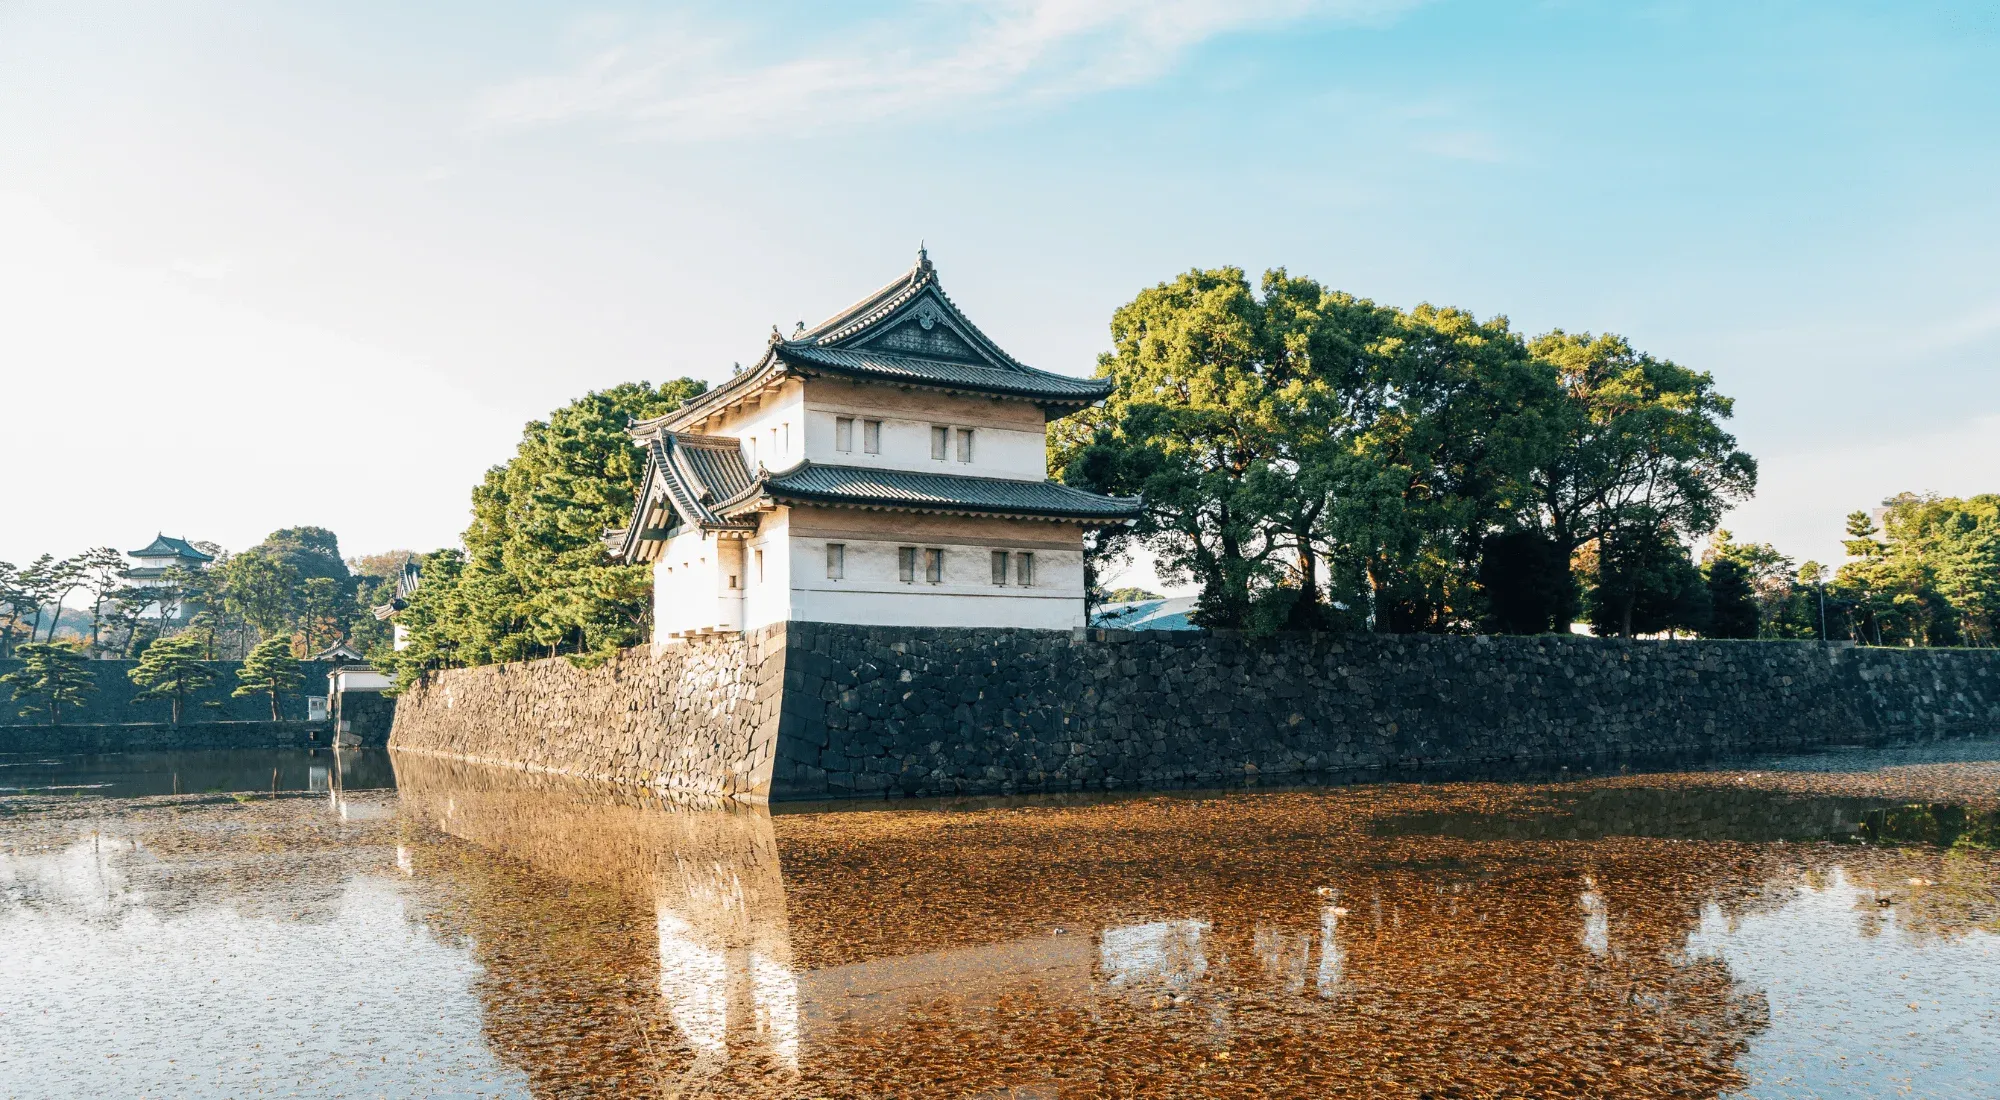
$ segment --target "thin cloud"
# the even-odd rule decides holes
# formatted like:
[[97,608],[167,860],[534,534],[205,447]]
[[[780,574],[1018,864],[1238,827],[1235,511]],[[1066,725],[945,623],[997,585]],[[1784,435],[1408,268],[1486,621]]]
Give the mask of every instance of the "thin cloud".
[[967,0],[961,3],[921,5],[900,18],[879,21],[817,41],[806,51],[787,54],[766,34],[681,20],[620,42],[601,43],[565,69],[512,82],[480,96],[477,114],[480,127],[501,129],[589,120],[604,121],[642,136],[695,139],[779,134],[960,110],[1052,101],[1150,82],[1172,71],[1192,49],[1217,37],[1316,19],[1362,22],[1387,18],[1421,0]]
[[1507,159],[1505,150],[1494,135],[1480,131],[1453,131],[1423,135],[1412,141],[1417,150],[1442,158],[1483,163],[1499,163]]

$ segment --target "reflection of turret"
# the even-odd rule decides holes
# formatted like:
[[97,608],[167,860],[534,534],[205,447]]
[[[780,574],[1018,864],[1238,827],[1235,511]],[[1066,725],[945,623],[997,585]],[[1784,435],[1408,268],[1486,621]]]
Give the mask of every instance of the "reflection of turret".
[[455,877],[465,900],[463,913],[434,919],[462,919],[489,978],[482,984],[490,1042],[528,1072],[540,1092],[562,1093],[580,1080],[620,1082],[640,1093],[729,1072],[795,1071],[798,1063],[799,1010],[777,853],[768,812],[734,803],[702,808],[670,803],[646,793],[402,753],[396,757],[399,792],[413,819],[478,847],[450,853],[433,848],[414,857],[423,872]]
[[[1840,864],[1892,891],[1898,913],[1945,889],[1947,872],[1904,870],[1905,854],[1866,847],[1716,845],[1615,838],[1593,843],[1379,835],[1372,822],[1414,823],[1410,810],[1478,810],[1496,822],[1535,795],[1400,789],[956,813],[911,810],[770,816],[758,808],[689,809],[628,790],[419,757],[397,757],[402,796],[414,816],[471,845],[412,828],[405,839],[416,892],[438,885],[427,920],[475,953],[489,1042],[545,1095],[673,1093],[714,1096],[910,1095],[915,1096],[1376,1094],[1707,1095],[1744,1088],[1736,1059],[1771,1022],[1769,1007],[1699,935]],[[1678,818],[1681,801],[1642,798],[1643,819]],[[1991,871],[1950,880],[1968,910]]]

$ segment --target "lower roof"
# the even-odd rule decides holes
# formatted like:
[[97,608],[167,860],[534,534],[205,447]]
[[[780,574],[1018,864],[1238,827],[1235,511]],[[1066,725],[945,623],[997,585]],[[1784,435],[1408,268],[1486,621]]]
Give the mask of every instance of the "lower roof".
[[717,510],[727,513],[765,498],[776,502],[917,511],[978,514],[1115,523],[1138,517],[1141,505],[1140,499],[1103,496],[1052,482],[807,463],[765,477],[754,488]]

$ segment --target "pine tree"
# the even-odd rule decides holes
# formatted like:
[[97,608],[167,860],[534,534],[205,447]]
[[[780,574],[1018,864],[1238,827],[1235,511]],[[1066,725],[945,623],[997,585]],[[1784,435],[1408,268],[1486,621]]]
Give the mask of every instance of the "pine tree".
[[138,665],[128,672],[128,678],[145,689],[134,696],[135,700],[163,698],[170,702],[172,723],[178,725],[181,721],[186,700],[196,692],[213,684],[216,678],[215,671],[201,661],[203,646],[202,640],[189,634],[156,640],[142,653]]
[[60,726],[63,707],[80,707],[97,687],[87,657],[76,647],[63,643],[41,642],[21,645],[17,655],[23,660],[23,667],[0,678],[0,682],[13,686],[12,700],[27,702],[18,713],[25,718],[46,709],[51,726]]
[[233,697],[245,697],[264,694],[269,695],[272,722],[280,720],[279,701],[280,693],[297,685],[301,679],[301,664],[291,653],[291,639],[284,637],[272,637],[260,642],[253,648],[237,671],[237,676],[241,683],[232,693]]

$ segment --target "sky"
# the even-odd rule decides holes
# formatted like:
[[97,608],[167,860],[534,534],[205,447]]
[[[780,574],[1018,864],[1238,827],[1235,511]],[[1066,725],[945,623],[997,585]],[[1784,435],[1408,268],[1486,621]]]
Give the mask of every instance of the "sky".
[[1191,267],[1284,268],[1389,305],[1452,304],[1523,330],[1617,331],[1651,353],[1709,372],[1736,403],[1733,430],[1761,465],[1761,489],[1725,526],[1798,557],[1837,562],[1842,516],[1902,490],[1960,495],[2000,489],[2000,4],[1982,3],[1304,0],[928,0],[886,4],[178,3],[0,0],[0,560],[145,544],[159,531],[239,549],[286,525],[329,526],[349,554],[454,544],[482,470],[510,457],[524,423],[596,387],[690,375],[715,382],[760,352],[771,326],[817,321],[904,271],[924,241],[948,291],[1001,346],[1043,369],[1090,374],[1115,307]]

